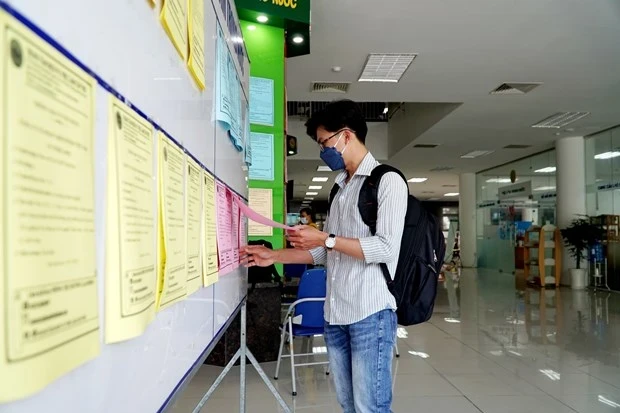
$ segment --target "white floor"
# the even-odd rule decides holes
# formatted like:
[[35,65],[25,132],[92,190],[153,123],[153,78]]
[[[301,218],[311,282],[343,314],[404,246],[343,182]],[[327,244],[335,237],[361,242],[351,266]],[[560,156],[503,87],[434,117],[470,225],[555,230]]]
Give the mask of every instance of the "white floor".
[[[394,362],[394,412],[458,413],[529,413],[579,412],[584,413],[620,412],[620,294],[577,292],[567,289],[547,291],[527,288],[516,276],[488,271],[465,271],[460,280],[441,283],[434,316],[428,324],[398,330],[401,357]],[[273,381],[293,411],[308,413],[340,412],[330,377],[325,375],[325,366],[299,368],[297,374],[298,397],[291,397],[290,369],[286,363],[278,381]],[[222,369],[204,365],[172,411],[176,413],[190,413]],[[228,413],[238,411],[239,371],[236,367],[201,411]],[[277,404],[254,370],[248,365],[247,406],[248,413],[279,412]],[[267,363],[262,366],[270,378],[275,372],[275,363]],[[319,354],[324,344],[317,339],[312,345]]]

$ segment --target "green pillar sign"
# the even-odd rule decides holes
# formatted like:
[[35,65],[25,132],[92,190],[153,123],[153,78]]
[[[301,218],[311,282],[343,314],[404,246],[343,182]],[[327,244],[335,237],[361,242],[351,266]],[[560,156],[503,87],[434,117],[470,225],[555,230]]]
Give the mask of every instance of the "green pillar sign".
[[276,17],[286,20],[309,24],[310,22],[310,0],[236,0],[237,9],[243,9]]

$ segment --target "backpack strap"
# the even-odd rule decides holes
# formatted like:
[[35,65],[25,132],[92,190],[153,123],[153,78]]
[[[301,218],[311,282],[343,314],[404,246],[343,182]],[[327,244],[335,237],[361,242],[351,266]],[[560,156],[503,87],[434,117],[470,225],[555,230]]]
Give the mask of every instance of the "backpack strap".
[[333,201],[337,194],[340,189],[340,186],[336,183],[335,183],[332,188],[328,199],[328,210],[327,208],[328,215],[329,215]]
[[[361,187],[358,202],[358,208],[363,221],[369,228],[373,237],[376,233],[376,229],[378,209],[378,190],[381,179],[387,172],[394,172],[399,174],[406,184],[407,180],[401,171],[389,165],[381,164],[373,169],[369,177],[367,177]],[[393,282],[386,263],[379,263],[387,284],[389,285]]]

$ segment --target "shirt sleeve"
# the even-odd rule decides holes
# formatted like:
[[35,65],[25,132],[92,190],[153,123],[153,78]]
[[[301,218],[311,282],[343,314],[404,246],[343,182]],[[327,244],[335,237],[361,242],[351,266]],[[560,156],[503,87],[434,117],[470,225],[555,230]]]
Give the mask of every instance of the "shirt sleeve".
[[408,201],[408,187],[404,180],[396,172],[387,172],[381,179],[378,190],[377,230],[375,235],[360,239],[360,244],[367,264],[390,263],[396,260],[399,254],[402,235],[403,233]]
[[[327,251],[325,247],[317,247],[309,251],[313,258],[314,265],[326,265]],[[323,230],[324,232],[329,233],[328,220],[327,218],[324,223]]]

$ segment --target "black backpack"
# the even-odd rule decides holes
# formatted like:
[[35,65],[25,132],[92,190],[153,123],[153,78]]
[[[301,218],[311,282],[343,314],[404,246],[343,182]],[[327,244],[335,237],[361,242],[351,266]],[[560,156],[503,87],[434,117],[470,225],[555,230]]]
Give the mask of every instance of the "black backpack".
[[[419,200],[413,196],[409,195],[404,229],[401,242],[400,253],[395,274],[393,281],[390,275],[386,263],[380,265],[389,290],[396,299],[398,324],[405,326],[418,324],[428,321],[432,315],[437,289],[438,277],[443,264],[446,246],[441,228],[436,218],[423,208]],[[386,172],[396,172],[407,182],[405,177],[399,170],[388,165],[379,165],[373,170],[360,189],[358,204],[360,214],[364,222],[370,229],[371,233],[375,236],[377,219],[378,201],[378,189],[381,178]],[[330,192],[328,211],[331,207],[332,201],[340,188],[336,183]]]

